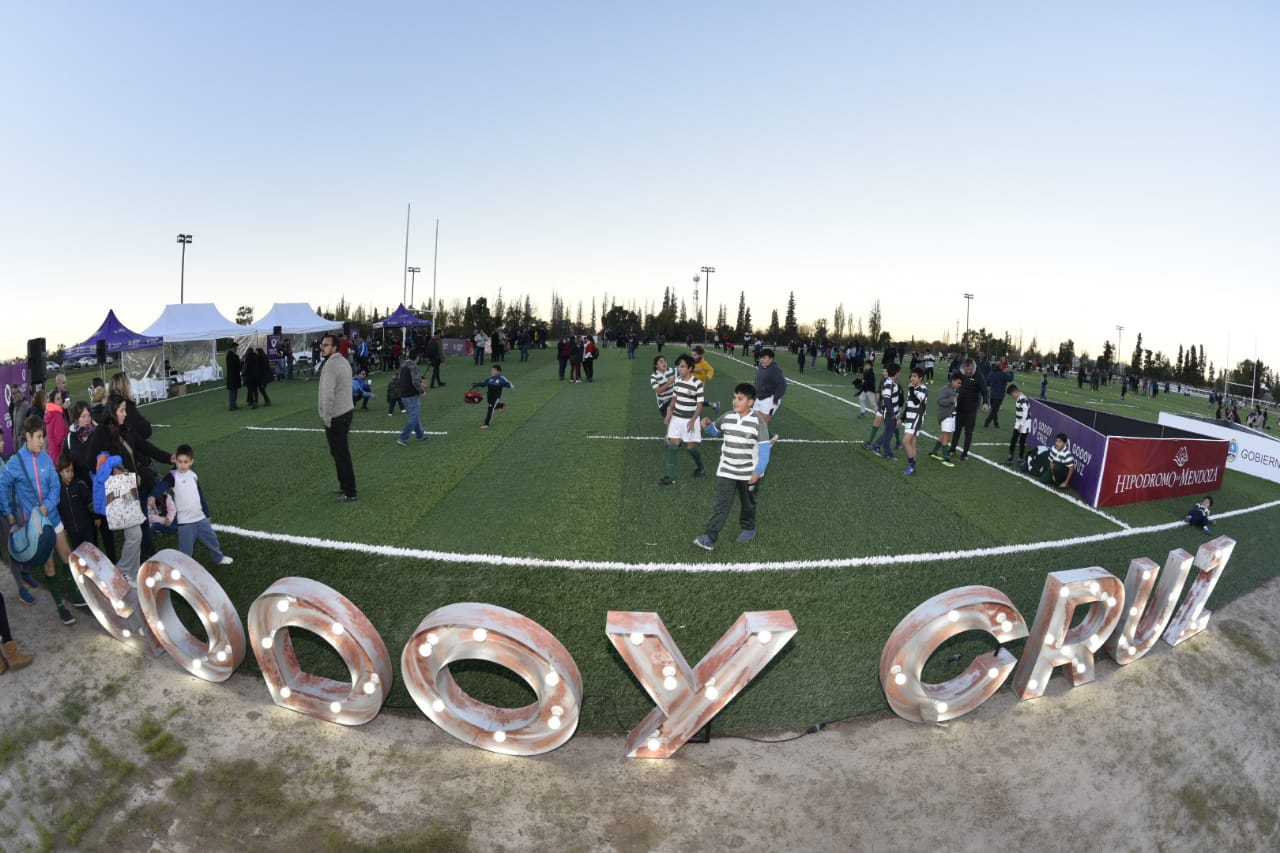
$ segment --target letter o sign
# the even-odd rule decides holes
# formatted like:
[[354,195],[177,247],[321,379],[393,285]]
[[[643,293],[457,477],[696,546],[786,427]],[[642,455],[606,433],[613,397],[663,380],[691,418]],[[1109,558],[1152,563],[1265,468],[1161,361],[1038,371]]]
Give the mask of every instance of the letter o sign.
[[[277,705],[342,725],[360,725],[374,719],[389,694],[393,677],[390,658],[383,640],[367,617],[347,598],[327,585],[308,579],[289,576],[274,583],[254,601],[248,617],[251,645],[272,697]],[[350,671],[350,683],[302,672],[293,648],[288,628],[301,628],[317,635],[338,653]]]
[[[138,573],[137,595],[140,609],[156,640],[176,663],[191,674],[211,682],[224,682],[243,661],[245,654],[245,631],[236,609],[223,589],[204,567],[192,558],[176,550],[165,549],[143,564]],[[209,642],[202,642],[185,627],[174,610],[172,598],[175,594],[183,598],[192,608],[203,626]]]
[[[456,738],[490,751],[512,755],[533,755],[548,752],[566,743],[576,729],[582,697],[582,680],[575,661],[561,643],[542,626],[516,612],[498,606],[475,603],[457,603],[434,610],[420,624],[404,648],[400,662],[407,689],[419,708],[439,727]],[[448,665],[459,660],[485,660],[518,674],[536,694],[538,700],[522,708],[501,708],[475,700],[455,682]]]

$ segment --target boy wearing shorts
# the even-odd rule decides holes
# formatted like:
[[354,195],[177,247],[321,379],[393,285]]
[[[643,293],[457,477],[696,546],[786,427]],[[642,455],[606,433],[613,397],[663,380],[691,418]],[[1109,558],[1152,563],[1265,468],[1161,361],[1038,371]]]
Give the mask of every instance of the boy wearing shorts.
[[948,384],[941,389],[936,403],[941,435],[930,454],[930,458],[940,461],[945,467],[954,468],[956,464],[950,461],[950,441],[956,426],[956,409],[958,401],[958,392],[963,379],[960,373],[954,372],[949,375]]
[[667,451],[667,474],[658,482],[661,487],[675,484],[676,467],[680,447],[682,443],[687,447],[696,465],[693,477],[704,477],[705,471],[699,449],[700,439],[699,424],[704,402],[703,383],[693,374],[694,358],[686,353],[678,357],[676,363],[677,378],[673,388],[673,398],[665,416],[668,442]]
[[[787,381],[780,367],[776,364],[774,350],[770,348],[762,348],[759,352],[754,388],[754,400],[751,410],[762,418],[766,426],[770,425],[779,408],[787,386]],[[760,478],[764,476],[770,461],[772,447],[777,438],[775,433],[768,441],[759,445],[756,472]]]
[[903,422],[905,435],[903,441],[907,459],[907,466],[903,475],[912,476],[916,470],[917,432],[924,428],[928,389],[923,383],[923,368],[912,368],[910,372],[905,414]]

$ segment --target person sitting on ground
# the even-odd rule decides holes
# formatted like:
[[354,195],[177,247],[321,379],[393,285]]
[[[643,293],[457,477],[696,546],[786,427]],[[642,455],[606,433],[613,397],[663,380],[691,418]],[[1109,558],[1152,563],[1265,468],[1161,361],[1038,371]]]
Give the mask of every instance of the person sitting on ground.
[[1069,438],[1066,433],[1057,433],[1054,446],[1036,454],[1028,460],[1027,471],[1049,485],[1065,490],[1073,477],[1075,468],[1075,460],[1069,449]]
[[1189,525],[1200,528],[1206,534],[1212,534],[1212,524],[1210,519],[1213,503],[1212,497],[1207,496],[1198,503],[1194,505],[1184,519]]

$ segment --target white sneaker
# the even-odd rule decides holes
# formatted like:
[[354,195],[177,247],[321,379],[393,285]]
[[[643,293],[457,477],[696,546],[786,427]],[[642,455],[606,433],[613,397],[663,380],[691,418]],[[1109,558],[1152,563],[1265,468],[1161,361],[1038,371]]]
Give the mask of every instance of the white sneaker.
[[225,566],[230,565],[234,563],[234,559],[230,556],[224,555],[218,563],[219,566]]

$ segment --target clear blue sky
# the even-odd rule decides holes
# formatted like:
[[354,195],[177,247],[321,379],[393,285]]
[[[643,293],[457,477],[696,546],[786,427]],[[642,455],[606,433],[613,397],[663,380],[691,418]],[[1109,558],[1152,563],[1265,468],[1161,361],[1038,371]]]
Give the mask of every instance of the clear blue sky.
[[1126,356],[1140,331],[1148,345],[1175,358],[1179,344],[1200,343],[1216,365],[1254,355],[1280,363],[1273,331],[1280,252],[1280,3],[643,3],[65,3],[6,3],[0,33],[5,120],[0,140],[0,275],[10,336],[2,356],[23,354],[27,336],[72,345],[90,334],[110,307],[131,327],[146,327],[179,292],[179,231],[195,234],[186,261],[186,301],[213,301],[229,318],[242,303],[263,314],[275,300],[395,306],[402,295],[406,203],[414,204],[409,263],[420,267],[418,302],[430,296],[434,219],[441,219],[438,285],[442,300],[529,294],[544,317],[555,289],[571,307],[608,294],[643,310],[672,285],[692,309],[693,274],[712,264],[711,301],[734,314],[742,290],[760,327],[794,290],[801,322],[831,317],[838,302],[855,319],[880,298],[885,327],[897,337],[952,337],[973,292],[971,325],[1052,346],[1069,336],[1095,357],[1121,324]]

